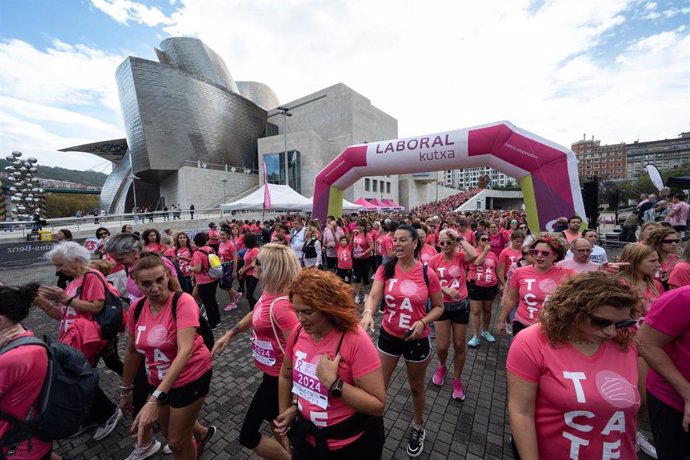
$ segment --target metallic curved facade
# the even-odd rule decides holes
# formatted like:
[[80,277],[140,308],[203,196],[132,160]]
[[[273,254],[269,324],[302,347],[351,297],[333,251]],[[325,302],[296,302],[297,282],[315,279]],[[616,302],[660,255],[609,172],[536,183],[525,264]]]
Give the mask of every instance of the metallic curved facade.
[[171,38],[163,41],[156,51],[160,63],[130,56],[117,68],[116,76],[126,135],[128,154],[115,161],[114,170],[102,188],[101,206],[110,212],[129,211],[133,205],[131,173],[142,179],[136,182],[137,201],[140,206],[156,206],[159,202],[159,183],[178,170],[186,160],[258,169],[257,140],[264,135],[267,119],[267,109],[279,105],[276,95],[268,86],[255,82],[243,82],[241,92],[222,59],[200,40],[191,38]]
[[280,105],[279,99],[273,90],[268,86],[260,82],[248,81],[238,81],[237,84],[240,94],[244,97],[250,100],[267,111],[275,108]]

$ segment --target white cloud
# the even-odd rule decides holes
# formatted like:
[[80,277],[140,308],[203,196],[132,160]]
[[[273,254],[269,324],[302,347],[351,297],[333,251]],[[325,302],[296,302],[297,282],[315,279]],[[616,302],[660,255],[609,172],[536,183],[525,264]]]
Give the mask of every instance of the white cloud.
[[170,20],[166,16],[158,7],[149,7],[141,3],[128,0],[91,0],[91,4],[95,7],[111,17],[116,21],[122,24],[127,25],[130,21],[152,27],[169,24]]
[[[50,48],[42,51],[21,40],[0,40],[0,107],[2,118],[0,125],[0,153],[19,149],[37,157],[42,164],[57,166],[88,167],[103,161],[94,156],[85,154],[76,156],[57,153],[57,149],[104,139],[124,137],[115,80],[115,68],[123,60],[123,56],[109,55],[99,50],[80,45],[72,45],[55,40]],[[81,159],[74,163],[66,163],[64,158]]]

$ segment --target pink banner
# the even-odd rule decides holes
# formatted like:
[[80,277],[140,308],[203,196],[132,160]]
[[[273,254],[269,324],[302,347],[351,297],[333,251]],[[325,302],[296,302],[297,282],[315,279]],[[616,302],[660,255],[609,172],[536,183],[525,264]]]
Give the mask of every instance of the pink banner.
[[270,209],[271,207],[271,201],[267,178],[267,169],[265,161],[263,162],[264,188],[264,199],[263,208],[266,209]]

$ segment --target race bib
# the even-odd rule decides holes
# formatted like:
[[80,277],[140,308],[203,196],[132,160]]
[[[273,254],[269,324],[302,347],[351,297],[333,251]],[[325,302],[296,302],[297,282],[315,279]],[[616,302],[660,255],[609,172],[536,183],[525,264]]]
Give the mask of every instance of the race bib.
[[270,341],[266,341],[260,340],[256,338],[252,338],[252,353],[255,360],[260,363],[264,365],[271,366],[275,365],[276,361],[276,354]]
[[328,408],[328,388],[324,387],[316,376],[316,365],[298,359],[293,369],[293,385],[292,392],[296,395],[303,398],[324,410]]

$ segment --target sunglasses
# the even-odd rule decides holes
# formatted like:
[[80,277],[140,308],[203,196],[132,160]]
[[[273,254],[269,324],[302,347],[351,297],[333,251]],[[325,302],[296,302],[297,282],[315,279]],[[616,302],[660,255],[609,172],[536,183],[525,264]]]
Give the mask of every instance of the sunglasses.
[[680,243],[680,239],[665,239],[661,241],[663,242],[661,243],[668,244],[676,244]]
[[449,241],[444,241],[437,243],[442,247],[449,246],[453,244],[453,242]]
[[541,256],[546,257],[552,256],[553,252],[549,250],[541,250],[533,249],[529,251],[533,256],[537,256],[541,254]]
[[527,229],[527,226],[519,226],[519,229]]
[[480,238],[479,241],[486,242],[490,241],[490,239],[488,238]]
[[102,232],[98,234],[99,237],[108,236],[109,236],[109,233]]
[[601,318],[596,316],[591,315],[589,316],[592,326],[603,329],[614,325],[616,329],[622,329],[631,327],[636,324],[637,324],[637,320],[631,319],[624,320],[616,322],[608,319]]

